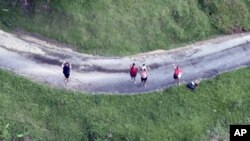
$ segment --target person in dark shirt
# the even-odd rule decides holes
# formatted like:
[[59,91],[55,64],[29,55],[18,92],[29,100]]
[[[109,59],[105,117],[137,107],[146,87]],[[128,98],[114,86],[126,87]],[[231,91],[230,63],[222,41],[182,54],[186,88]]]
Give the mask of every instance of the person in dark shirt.
[[66,84],[68,83],[70,74],[70,69],[71,71],[72,65],[68,62],[64,62],[62,65],[63,71],[64,77],[65,75],[65,80],[64,80]]

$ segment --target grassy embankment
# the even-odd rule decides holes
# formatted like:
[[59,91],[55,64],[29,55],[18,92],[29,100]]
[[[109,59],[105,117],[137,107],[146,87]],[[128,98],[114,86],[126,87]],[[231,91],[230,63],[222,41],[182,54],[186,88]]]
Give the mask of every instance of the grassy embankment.
[[168,49],[176,47],[182,44],[199,40],[220,34],[238,32],[250,30],[250,4],[249,0],[221,0],[216,1],[204,0],[159,0],[155,1],[135,0],[61,0],[50,0],[48,4],[46,0],[35,0],[26,8],[19,3],[22,0],[17,0],[16,4],[14,0],[2,0],[0,3],[0,27],[6,29],[18,28],[33,33],[39,34],[46,37],[74,45],[78,51],[91,54],[112,55],[126,55],[138,53],[142,51],[148,51],[158,49]]
[[183,86],[171,88],[162,92],[157,92],[149,94],[130,96],[91,95],[55,89],[39,84],[32,83],[28,80],[4,71],[0,70],[0,140],[22,140],[25,136],[33,140],[44,140],[48,141],[63,140],[80,140],[99,141],[108,140],[112,141],[127,140],[135,140],[156,141],[165,140],[180,141],[184,140],[191,141],[208,141],[214,139],[223,140],[228,138],[229,128],[229,124],[250,124],[250,97],[249,93],[250,83],[250,68],[245,68],[220,75],[211,80],[203,81],[196,91],[192,92]]

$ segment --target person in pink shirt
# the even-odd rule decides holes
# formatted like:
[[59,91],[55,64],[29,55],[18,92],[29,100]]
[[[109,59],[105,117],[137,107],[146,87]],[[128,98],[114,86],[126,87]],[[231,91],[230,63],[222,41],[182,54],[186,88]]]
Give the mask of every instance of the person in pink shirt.
[[134,62],[130,68],[130,75],[133,82],[135,84],[137,72],[138,72],[138,68],[134,65],[136,64]]
[[178,66],[173,63],[174,69],[174,73],[173,77],[175,80],[175,84],[176,82],[179,86],[180,84],[180,79],[182,76],[182,70],[178,67],[180,66]]
[[141,71],[140,75],[141,73],[141,78],[142,86],[145,87],[146,87],[146,83],[148,74],[147,75],[147,70],[145,68]]

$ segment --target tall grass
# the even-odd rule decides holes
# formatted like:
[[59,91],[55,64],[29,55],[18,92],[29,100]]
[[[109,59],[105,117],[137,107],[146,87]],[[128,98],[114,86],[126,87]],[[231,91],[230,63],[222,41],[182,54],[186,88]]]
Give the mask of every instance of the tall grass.
[[87,140],[91,141],[108,140],[112,141],[127,140],[136,140],[153,141],[167,140],[178,141],[182,140],[195,141],[208,141],[213,139],[224,140],[228,139],[229,135],[229,124],[250,124],[250,98],[249,94],[250,80],[250,68],[246,68],[217,76],[212,80],[203,81],[194,93],[183,86],[167,89],[162,92],[131,96],[101,95],[90,95],[57,89],[53,89],[43,85],[33,83],[21,77],[16,76],[10,73],[0,70],[0,140],[22,140],[26,138],[33,140],[44,140],[48,141],[63,140]]
[[[29,12],[24,12],[19,4],[12,5],[13,0],[0,1],[0,23],[1,27],[15,27],[44,36],[71,44],[75,46],[77,50],[86,53],[95,53],[103,55],[126,55],[138,53],[142,51],[148,51],[158,49],[168,49],[176,47],[181,44],[203,39],[213,35],[236,32],[234,30],[246,31],[250,29],[250,25],[248,21],[250,20],[249,8],[249,4],[248,0],[219,0],[215,1],[205,0],[159,0],[155,1],[135,0],[73,0],[51,0],[49,4],[44,0],[39,0],[33,1],[33,5],[34,9]],[[4,11],[1,9],[8,9],[9,11]]]

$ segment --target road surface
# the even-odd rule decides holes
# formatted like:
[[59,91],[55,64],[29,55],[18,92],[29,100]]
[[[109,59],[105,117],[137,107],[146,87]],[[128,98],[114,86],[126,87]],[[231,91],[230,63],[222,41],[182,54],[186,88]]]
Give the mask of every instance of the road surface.
[[[19,33],[11,34],[0,30],[0,67],[11,71],[28,78],[34,81],[48,84],[49,86],[62,88],[94,94],[100,93],[107,94],[137,94],[161,90],[174,85],[173,74],[173,68],[172,63],[178,64],[183,71],[182,83],[186,83],[198,79],[206,79],[211,78],[223,72],[228,71],[242,67],[250,66],[250,33],[245,33],[230,35],[195,43],[181,48],[166,51],[164,50],[160,50],[132,56],[120,57],[104,57],[78,53],[72,50],[65,45],[25,34]],[[129,71],[129,67],[133,62],[140,67],[144,63],[150,68],[149,73],[147,87],[142,87],[140,83],[140,77],[138,74],[136,84],[133,84],[130,78]],[[67,61],[71,62],[73,66],[71,79],[68,85],[65,85],[61,65],[63,61]]]

